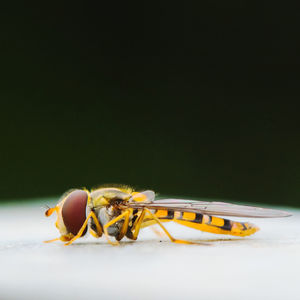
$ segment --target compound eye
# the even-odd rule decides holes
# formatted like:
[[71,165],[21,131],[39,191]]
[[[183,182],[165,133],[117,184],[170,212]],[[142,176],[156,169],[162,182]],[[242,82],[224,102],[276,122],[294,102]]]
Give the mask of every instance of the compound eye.
[[[72,233],[74,235],[76,235],[82,226],[86,219],[86,209],[88,197],[88,193],[86,191],[80,190],[75,190],[68,195],[65,200],[62,209],[62,215],[63,221],[68,231]],[[86,232],[87,230],[86,228],[83,234],[83,236]]]

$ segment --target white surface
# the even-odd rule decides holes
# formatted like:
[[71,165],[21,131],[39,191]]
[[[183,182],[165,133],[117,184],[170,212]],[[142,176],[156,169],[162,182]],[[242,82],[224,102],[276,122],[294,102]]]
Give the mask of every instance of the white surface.
[[57,237],[58,233],[54,225],[55,217],[46,218],[43,216],[44,210],[39,204],[15,206],[1,206],[0,211],[0,299],[151,299],[264,299],[300,299],[300,210],[290,210],[295,216],[281,219],[262,219],[250,220],[261,227],[261,231],[251,237],[238,239],[204,233],[171,223],[165,225],[175,237],[206,240],[222,238],[214,242],[212,246],[187,245],[173,244],[163,237],[162,241],[148,228],[143,230],[138,241],[134,242],[125,241],[118,247],[109,246],[104,239],[97,240],[90,237],[82,239],[67,248],[60,242],[45,244],[41,241]]

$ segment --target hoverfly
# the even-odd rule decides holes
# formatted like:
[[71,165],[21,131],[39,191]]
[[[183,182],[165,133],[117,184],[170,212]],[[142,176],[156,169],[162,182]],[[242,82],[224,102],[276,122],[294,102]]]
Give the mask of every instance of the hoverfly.
[[[79,238],[85,235],[88,229],[91,234],[96,238],[100,237],[104,234],[108,242],[113,245],[118,245],[120,240],[126,237],[133,240],[137,239],[141,229],[156,224],[158,224],[171,241],[175,243],[194,244],[194,242],[176,239],[170,234],[163,224],[170,221],[205,232],[243,237],[251,235],[260,229],[256,226],[248,222],[239,222],[219,217],[222,216],[247,217],[263,218],[286,217],[292,215],[284,211],[218,202],[212,202],[196,201],[180,199],[169,199],[155,200],[155,192],[148,190],[141,192],[135,192],[132,188],[125,186],[119,187],[103,187],[90,191],[83,189],[77,189],[69,191],[63,195],[60,201],[55,207],[47,209],[44,215],[49,216],[55,211],[57,214],[57,220],[55,224],[61,235],[60,237],[46,242],[52,242],[58,240],[65,242],[65,245],[69,245]],[[116,241],[112,241],[110,237],[114,237]]]

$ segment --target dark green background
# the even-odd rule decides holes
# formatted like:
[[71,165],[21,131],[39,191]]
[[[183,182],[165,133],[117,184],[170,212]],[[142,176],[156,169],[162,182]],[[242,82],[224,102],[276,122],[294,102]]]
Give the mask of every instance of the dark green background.
[[0,196],[1,200],[59,195],[71,187],[92,187],[104,183],[126,183],[142,189],[150,188],[163,194],[183,196],[218,198],[299,206],[300,189],[299,96],[299,18],[296,8],[275,3],[242,1],[218,1],[184,4],[145,2],[101,5],[92,7],[85,4],[53,4],[41,7],[31,7],[19,4],[2,10],[1,43],[1,145]]

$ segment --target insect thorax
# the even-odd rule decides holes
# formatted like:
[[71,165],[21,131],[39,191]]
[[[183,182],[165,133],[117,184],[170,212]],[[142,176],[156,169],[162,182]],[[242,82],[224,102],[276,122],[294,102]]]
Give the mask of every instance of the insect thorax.
[[[125,203],[131,198],[131,194],[121,190],[117,188],[101,188],[91,192],[91,197],[88,206],[90,211],[91,209],[96,214],[97,218],[100,223],[102,227],[113,219],[115,218],[123,212],[121,207],[123,203]],[[124,222],[123,219],[108,227],[108,234],[115,237],[119,235],[121,229]],[[90,220],[90,225],[93,230],[95,230],[96,226],[93,220]]]

